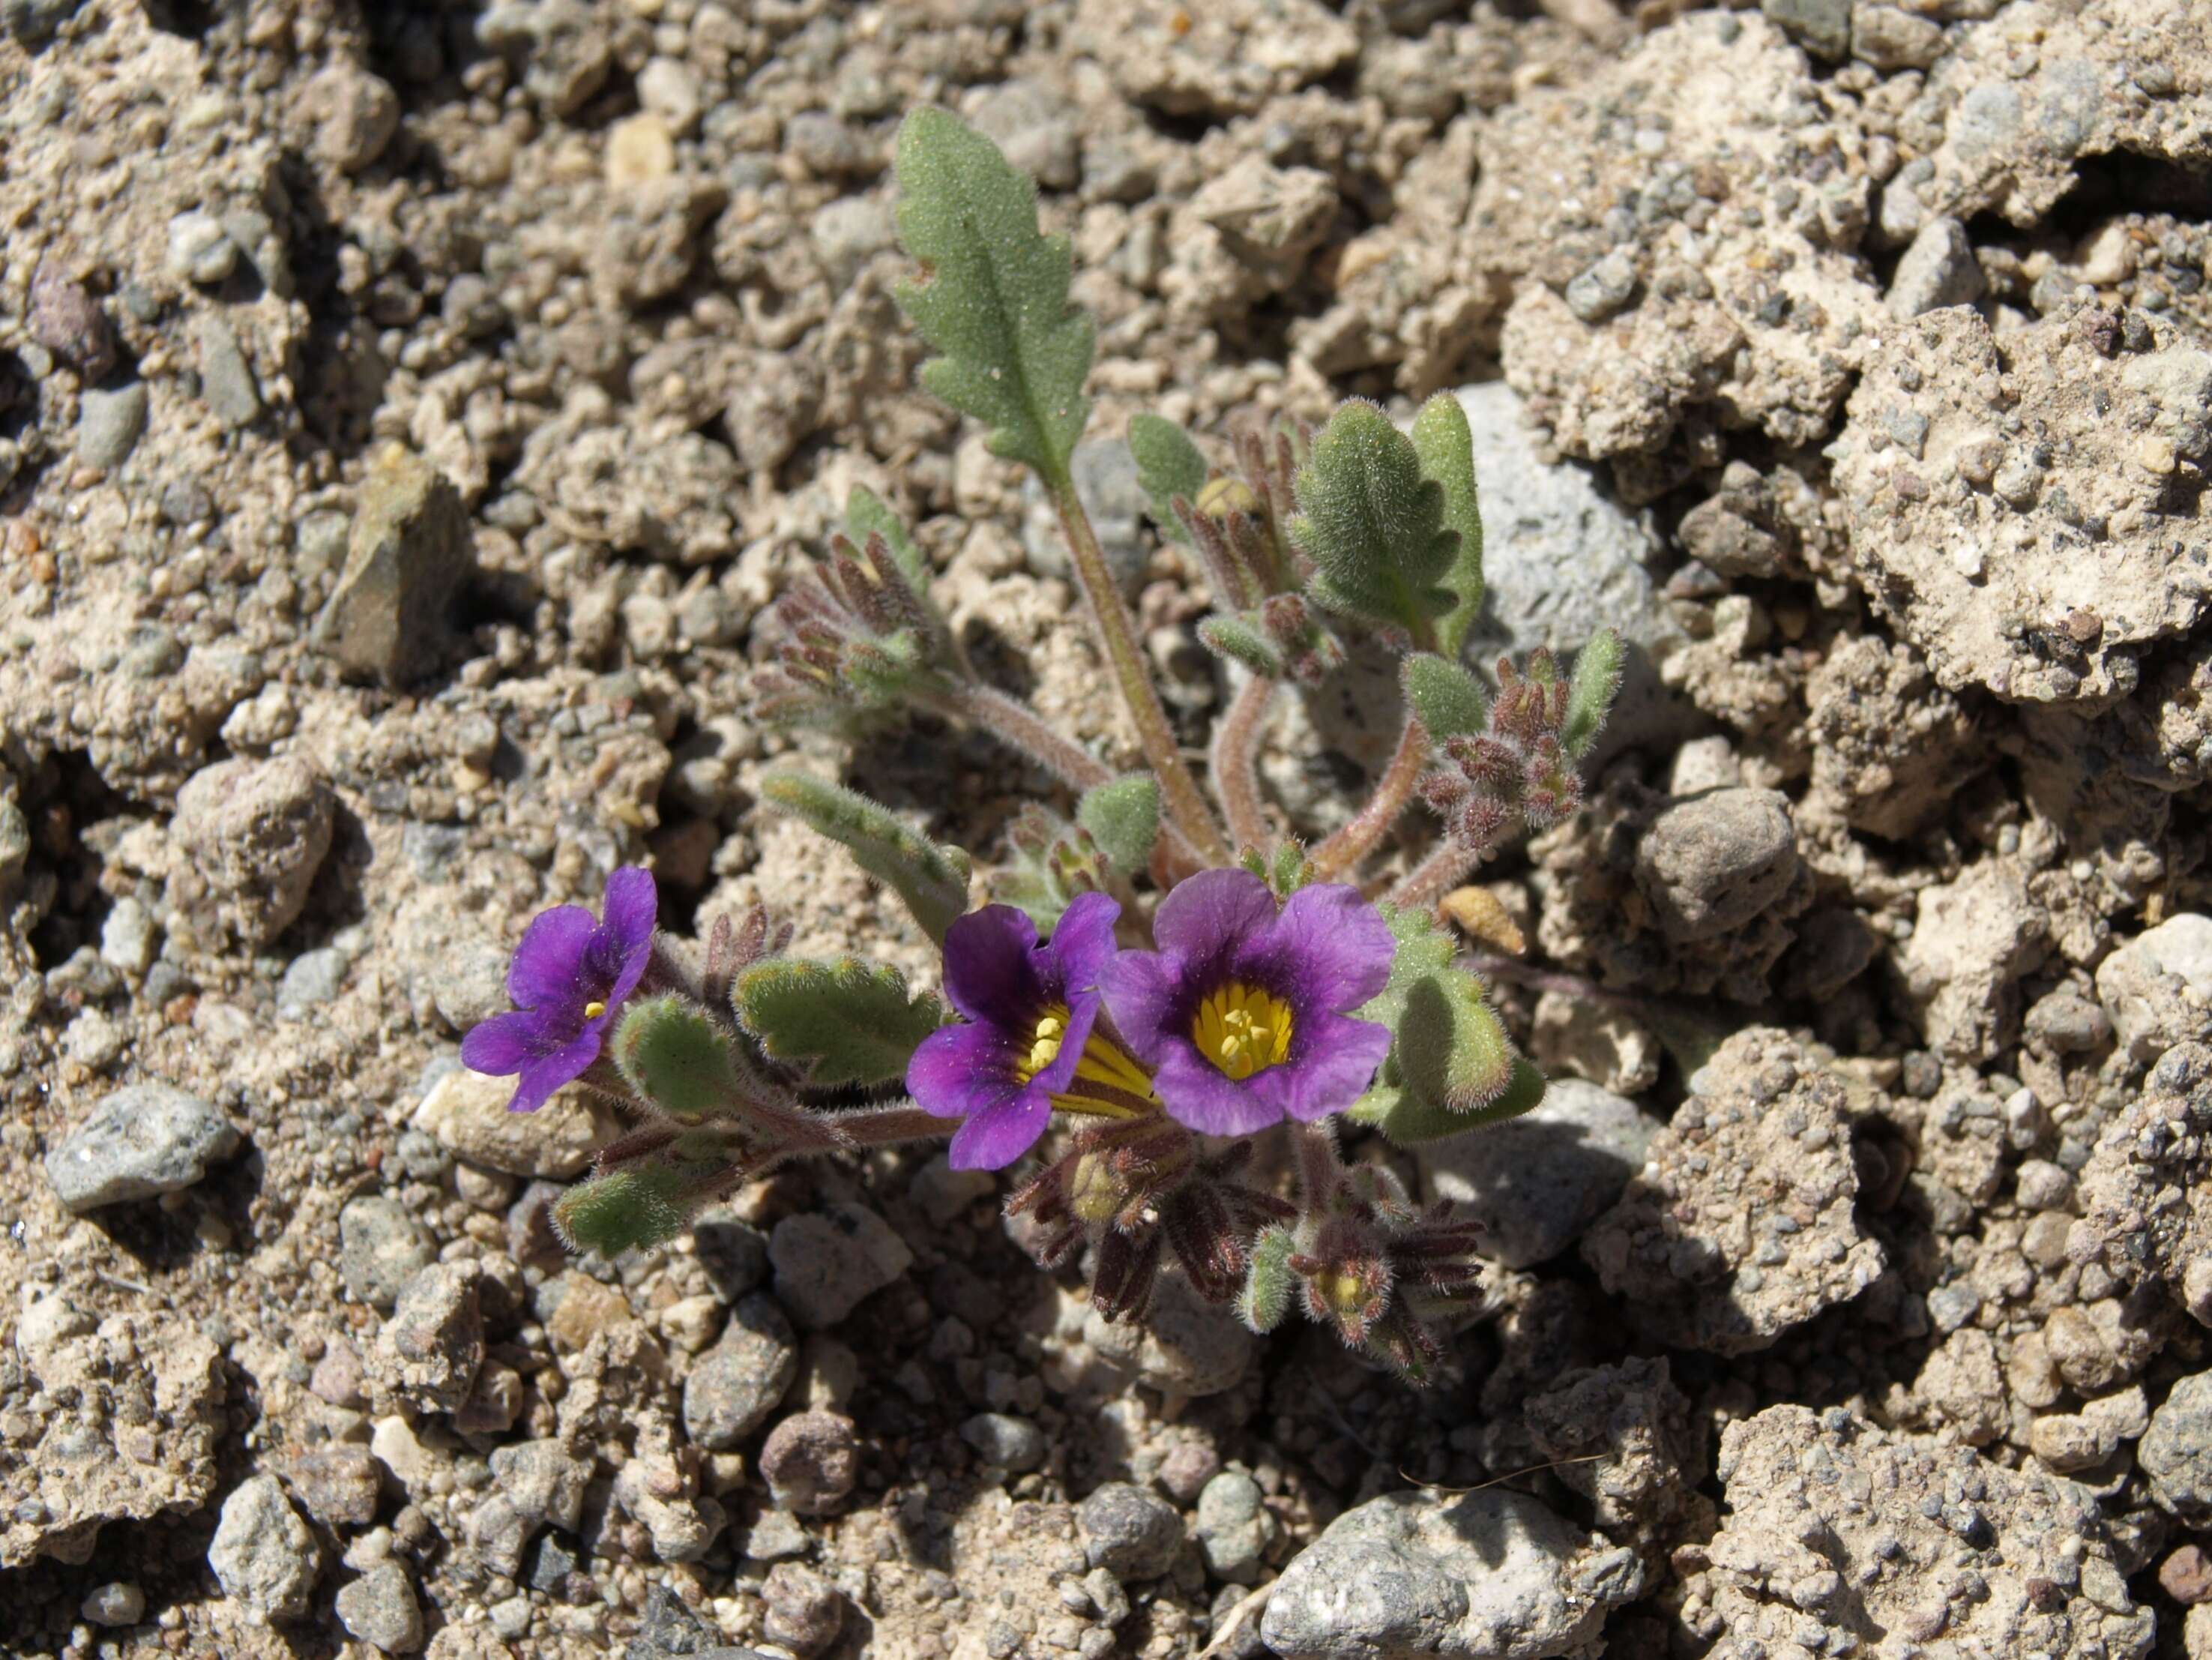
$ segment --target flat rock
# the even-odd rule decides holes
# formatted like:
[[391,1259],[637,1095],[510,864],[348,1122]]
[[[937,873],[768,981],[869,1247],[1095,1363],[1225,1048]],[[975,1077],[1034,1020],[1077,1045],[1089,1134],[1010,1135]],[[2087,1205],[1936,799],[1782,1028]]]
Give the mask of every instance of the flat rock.
[[319,1568],[319,1554],[312,1531],[292,1506],[276,1477],[262,1474],[245,1481],[225,1499],[207,1557],[226,1595],[258,1619],[289,1619],[305,1613]]
[[89,1118],[49,1152],[46,1163],[48,1177],[63,1205],[76,1213],[186,1189],[202,1180],[210,1166],[233,1156],[242,1144],[242,1136],[211,1105],[197,1097],[162,1083],[130,1085],[104,1098]]
[[473,566],[473,543],[467,514],[457,489],[439,472],[394,445],[378,453],[362,489],[343,568],[316,630],[348,674],[397,687],[420,678],[438,666],[451,635],[448,609]]
[[596,1150],[614,1136],[615,1127],[606,1114],[579,1091],[561,1091],[535,1113],[521,1114],[507,1110],[514,1092],[514,1080],[456,1068],[434,1083],[410,1119],[411,1124],[471,1163],[518,1177],[566,1179],[582,1172]]

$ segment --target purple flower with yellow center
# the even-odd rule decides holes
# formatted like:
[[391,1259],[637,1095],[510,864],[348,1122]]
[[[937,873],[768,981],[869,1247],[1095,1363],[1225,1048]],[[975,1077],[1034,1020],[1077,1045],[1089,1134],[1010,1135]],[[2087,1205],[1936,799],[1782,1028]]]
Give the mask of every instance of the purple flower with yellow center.
[[646,972],[653,951],[658,894],[652,874],[641,867],[623,867],[611,873],[604,892],[602,921],[582,906],[560,906],[537,915],[526,931],[511,963],[507,988],[517,1009],[476,1025],[463,1040],[463,1063],[481,1074],[520,1074],[510,1111],[536,1111],[556,1090],[583,1074],[599,1059],[606,1033]]
[[948,1162],[955,1169],[999,1169],[1015,1161],[1042,1137],[1054,1110],[1121,1119],[1158,1110],[1147,1076],[1099,1022],[1098,974],[1114,957],[1118,903],[1095,891],[1078,896],[1061,915],[1048,944],[1040,944],[1032,919],[1012,906],[990,905],[953,921],[944,942],[944,987],[947,999],[968,1023],[942,1028],[923,1041],[909,1063],[906,1086],[919,1104],[934,1115],[966,1120],[950,1142]]
[[1380,914],[1349,885],[1316,885],[1300,889],[1279,906],[1267,882],[1242,869],[1217,869],[1190,876],[1164,897],[1154,921],[1156,952],[1122,952],[1101,972],[1100,990],[1115,1027],[1134,1055],[1153,1071],[1152,1087],[1169,1115],[1194,1129],[1217,1135],[1249,1134],[1288,1117],[1310,1122],[1348,1106],[1363,1092],[1391,1047],[1388,1027],[1348,1015],[1383,989],[1394,953],[1394,938]]

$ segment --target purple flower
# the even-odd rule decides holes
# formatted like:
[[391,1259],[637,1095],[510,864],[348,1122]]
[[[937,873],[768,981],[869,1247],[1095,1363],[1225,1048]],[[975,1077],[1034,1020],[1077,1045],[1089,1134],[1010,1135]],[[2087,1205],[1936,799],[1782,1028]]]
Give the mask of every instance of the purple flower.
[[1096,982],[1115,951],[1114,927],[1121,906],[1106,895],[1085,892],[1067,906],[1047,945],[1039,945],[1031,918],[1013,907],[995,903],[961,917],[947,930],[943,957],[946,998],[968,1023],[942,1028],[923,1041],[909,1064],[906,1085],[920,1105],[941,1116],[965,1118],[947,1151],[955,1169],[999,1169],[1015,1161],[1041,1138],[1054,1109],[1124,1118],[1157,1109],[1146,1074],[1097,1024],[1100,1006]]
[[1158,952],[1123,952],[1100,975],[1100,991],[1115,1026],[1135,1055],[1154,1071],[1153,1087],[1170,1116],[1203,1133],[1224,1135],[1249,1134],[1289,1116],[1310,1121],[1346,1107],[1364,1091],[1391,1046],[1387,1026],[1347,1017],[1384,988],[1394,952],[1394,939],[1379,913],[1348,885],[1318,885],[1300,889],[1279,907],[1265,881],[1241,869],[1198,873],[1164,898],[1154,921]]
[[518,1009],[479,1024],[464,1039],[461,1059],[473,1071],[488,1074],[520,1074],[510,1111],[535,1111],[559,1088],[580,1076],[598,1059],[605,1034],[645,972],[652,952],[657,909],[654,879],[642,867],[623,867],[610,875],[603,897],[604,921],[580,906],[562,906],[541,913],[528,927],[511,963],[507,988]]

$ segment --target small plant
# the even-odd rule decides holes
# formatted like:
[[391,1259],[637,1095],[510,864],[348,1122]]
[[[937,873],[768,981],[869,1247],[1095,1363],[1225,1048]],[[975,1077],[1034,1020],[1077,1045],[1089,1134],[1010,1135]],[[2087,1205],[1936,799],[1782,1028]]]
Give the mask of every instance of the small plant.
[[[1164,1271],[1268,1330],[1296,1307],[1376,1359],[1419,1377],[1443,1354],[1432,1319],[1479,1285],[1478,1231],[1443,1206],[1420,1207],[1382,1165],[1343,1160],[1335,1124],[1366,1125],[1401,1146],[1456,1134],[1533,1107],[1544,1090],[1433,918],[1437,902],[1516,832],[1559,823],[1580,803],[1578,771],[1618,689],[1620,646],[1603,635],[1565,673],[1547,654],[1498,666],[1494,693],[1459,660],[1483,597],[1481,526],[1467,417],[1450,397],[1431,398],[1404,434],[1376,405],[1349,401],[1320,430],[1246,435],[1224,471],[1171,422],[1140,415],[1127,434],[1158,528],[1203,566],[1214,605],[1197,633],[1240,683],[1199,774],[1186,760],[1073,482],[1070,459],[1088,421],[1092,325],[1070,302],[1068,245],[1039,232],[1035,192],[990,143],[940,109],[910,116],[897,148],[901,235],[921,269],[899,299],[937,355],[921,371],[931,392],[987,425],[993,450],[1031,469],[1057,512],[1098,644],[1137,735],[1146,767],[1125,775],[972,672],[930,599],[930,564],[892,511],[860,489],[820,564],[777,599],[756,694],[764,719],[854,724],[918,708],[984,729],[1060,778],[1068,798],[1025,808],[974,909],[975,864],[859,793],[793,771],[769,777],[763,802],[843,844],[942,949],[944,1000],[912,994],[896,971],[862,961],[799,959],[765,914],[714,924],[699,962],[655,931],[652,878],[629,868],[609,879],[604,921],[565,906],[532,921],[509,975],[516,1010],[471,1032],[463,1055],[478,1071],[519,1075],[514,1109],[530,1111],[571,1080],[614,1099],[633,1127],[554,1207],[571,1245],[606,1253],[669,1238],[703,1206],[787,1158],[945,1136],[955,1167],[1001,1170],[1045,1146],[1044,1162],[1007,1203],[1034,1219],[1048,1265],[1087,1252],[1092,1299],[1109,1318],[1142,1317]],[[1284,683],[1324,681],[1360,632],[1401,655],[1404,729],[1375,793],[1340,829],[1310,848],[1279,832],[1262,804],[1255,763],[1270,702]],[[1394,881],[1367,868],[1417,795],[1442,818],[1433,847]],[[1289,1191],[1254,1172],[1255,1136],[1292,1142]]]

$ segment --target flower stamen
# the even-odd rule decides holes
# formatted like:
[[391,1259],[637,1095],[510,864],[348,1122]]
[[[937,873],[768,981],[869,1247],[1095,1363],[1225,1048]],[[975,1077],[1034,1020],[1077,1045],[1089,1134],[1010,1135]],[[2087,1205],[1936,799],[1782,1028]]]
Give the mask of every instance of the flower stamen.
[[1202,1055],[1230,1079],[1241,1081],[1286,1060],[1294,1027],[1290,1005],[1264,989],[1234,981],[1209,994],[1201,1002],[1193,1020],[1192,1040]]
[[[1160,1110],[1149,1075],[1112,1039],[1095,1031],[1087,1040],[1067,1088],[1049,1097],[1055,1110],[1087,1116],[1127,1119]],[[1066,1004],[1056,1002],[1048,1005],[1032,1027],[1030,1049],[1013,1068],[1018,1082],[1026,1083],[1055,1061],[1065,1040],[1071,1018]]]
[[604,1000],[594,1000],[586,1003],[584,1012],[586,1019],[596,1019],[605,1012],[607,1006]]

